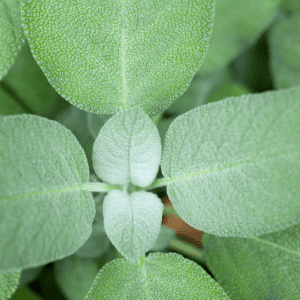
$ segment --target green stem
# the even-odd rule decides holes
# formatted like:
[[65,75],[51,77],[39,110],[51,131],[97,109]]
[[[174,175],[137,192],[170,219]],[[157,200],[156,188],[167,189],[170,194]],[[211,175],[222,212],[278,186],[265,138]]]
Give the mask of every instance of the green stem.
[[164,209],[163,214],[166,215],[171,215],[179,217],[179,216],[173,207],[168,206],[164,206]]
[[113,190],[122,190],[123,188],[122,186],[106,184],[107,183],[102,183],[98,182],[96,183],[92,182],[88,182],[90,183],[86,183],[83,187],[83,189],[85,189],[91,192],[107,192]]
[[168,184],[170,180],[169,178],[159,178],[157,179],[150,185],[144,188],[139,187],[135,187],[135,191],[144,190],[148,190],[156,188],[161,187],[168,185]]
[[178,238],[174,238],[176,239],[173,239],[170,246],[175,250],[184,254],[192,257],[197,260],[202,261],[203,257],[203,255],[199,248],[191,244],[187,243],[182,240]]

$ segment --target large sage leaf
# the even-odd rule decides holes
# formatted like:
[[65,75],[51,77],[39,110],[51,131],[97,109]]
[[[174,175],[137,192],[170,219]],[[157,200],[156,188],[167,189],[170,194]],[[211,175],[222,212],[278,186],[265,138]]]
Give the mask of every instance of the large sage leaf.
[[16,270],[18,271],[0,272],[0,300],[6,300],[10,299],[12,295],[15,291],[17,289],[21,272],[20,270]]
[[284,19],[277,23],[272,29],[270,33],[269,38],[271,54],[271,61],[272,73],[275,84],[278,89],[291,87],[296,85],[300,85],[300,37],[299,33],[300,29],[300,14],[298,14],[289,19]]
[[203,235],[204,260],[215,277],[233,300],[262,300],[269,299],[276,300],[289,299],[291,300],[299,298],[299,281],[300,259],[300,224],[283,231],[248,239],[244,238],[223,238],[206,234]]
[[134,108],[119,113],[110,118],[101,129],[95,141],[93,149],[93,163],[94,169],[99,178],[106,182],[113,184],[127,184],[130,182],[135,185],[145,187],[151,184],[154,180],[158,171],[161,158],[161,143],[159,134],[157,128],[148,115],[139,108]]
[[200,70],[202,72],[210,72],[221,68],[225,66],[247,46],[255,41],[271,22],[275,15],[277,9],[280,5],[282,1],[266,0],[236,1],[227,0],[216,0],[216,9],[213,30],[208,51]]
[[150,299],[154,300],[159,299],[180,299],[191,300],[197,299],[201,300],[214,299],[229,299],[222,288],[197,264],[175,253],[170,253],[166,254],[160,253],[149,254],[146,258],[141,257],[139,261],[135,263],[128,262],[124,259],[117,259],[105,265],[98,274],[85,300],[112,299],[136,299],[143,300]]
[[150,192],[140,191],[129,194],[130,195],[118,190],[113,190],[108,193],[104,200],[103,207],[104,223],[104,227],[108,236],[113,244],[124,257],[132,262],[137,261],[140,255],[144,255],[155,243],[160,231],[163,211],[163,205],[160,199],[154,194]]
[[82,186],[89,180],[89,172],[86,158],[83,150],[71,132],[58,123],[41,117],[23,114],[23,115],[0,117],[0,163],[1,167],[0,182],[0,269],[26,268],[41,265],[74,253],[87,239],[91,233],[91,227],[95,214],[95,205],[90,192],[82,190]]
[[100,1],[80,0],[75,3],[71,0],[64,1],[63,6],[60,0],[43,1],[35,0],[24,0],[22,10],[23,24],[34,56],[51,83],[63,97],[80,108],[97,113],[114,113],[127,108],[140,106],[151,115],[155,115],[161,112],[186,89],[200,66],[208,47],[208,41],[211,31],[214,12],[214,0],[206,0],[146,1],[140,0],[116,1],[106,0]]
[[176,119],[171,125],[166,135],[162,163],[162,173],[168,180],[167,193],[176,211],[184,221],[197,229],[220,236],[239,236],[246,237],[268,233],[286,228],[299,222],[300,212],[300,117],[300,88],[248,95],[234,98],[229,98],[194,109]]
[[21,48],[22,44],[24,40],[23,32],[21,24],[21,0],[0,0],[0,81],[14,62]]

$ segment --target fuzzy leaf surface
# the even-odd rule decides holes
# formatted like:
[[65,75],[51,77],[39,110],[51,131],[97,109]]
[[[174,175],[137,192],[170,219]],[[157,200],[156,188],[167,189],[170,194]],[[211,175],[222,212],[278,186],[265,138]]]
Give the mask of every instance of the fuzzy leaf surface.
[[154,180],[157,174],[161,158],[161,142],[159,133],[155,125],[147,114],[141,108],[134,108],[119,113],[110,118],[101,129],[95,141],[93,149],[93,163],[94,169],[99,178],[108,183],[115,184],[128,184],[129,182],[140,187],[145,187],[151,184]]
[[9,69],[14,62],[19,52],[24,41],[24,37],[22,28],[21,23],[21,0],[0,0],[0,81]]
[[139,106],[152,115],[156,115],[164,110],[187,88],[196,72],[199,68],[207,50],[209,37],[211,32],[214,13],[214,0],[195,0],[149,1],[139,0],[115,1],[107,0],[99,1],[81,0],[76,2],[69,0],[62,2],[58,0],[45,1],[33,0],[24,0],[22,10],[23,26],[35,58],[48,78],[50,82],[63,97],[80,108],[92,112],[105,114],[114,113],[127,108]]
[[86,158],[83,150],[71,132],[57,122],[36,116],[23,114],[23,115],[0,117],[0,163],[1,167],[0,182],[0,269],[26,268],[38,266],[74,253],[87,239],[91,233],[91,227],[95,214],[95,205],[90,192],[82,190],[82,185],[89,181],[89,171]]
[[263,300],[267,299],[278,300],[284,299],[291,300],[299,298],[300,281],[299,277],[300,263],[300,225],[296,225],[285,230],[270,234],[252,238],[224,238],[211,235],[205,233],[202,240],[204,252],[204,257],[205,261],[212,273],[228,294],[234,300],[253,300],[251,299]]
[[201,300],[212,299],[229,299],[224,291],[200,266],[176,253],[169,253],[167,254],[159,253],[148,254],[147,258],[141,257],[139,261],[135,263],[128,262],[124,259],[116,259],[105,265],[98,274],[85,300],[112,299],[125,299],[155,300],[158,299],[184,299],[188,300],[197,299]]
[[15,271],[3,272],[0,272],[0,300],[6,300],[10,299],[12,295],[18,287],[20,275],[21,275],[21,271],[19,270]]
[[103,206],[104,224],[105,231],[113,244],[122,255],[131,262],[136,262],[140,255],[145,254],[155,243],[160,231],[163,211],[163,205],[160,199],[154,194],[150,192],[140,191],[131,193],[130,195],[118,190],[113,190],[108,193],[104,200]]
[[168,179],[167,192],[175,210],[185,222],[197,229],[220,236],[237,236],[246,237],[268,233],[286,228],[299,223],[300,209],[300,138],[300,100],[300,87],[291,89],[257,94],[251,94],[208,104],[192,110],[176,119],[170,126],[165,138],[164,151],[162,161],[162,173]]

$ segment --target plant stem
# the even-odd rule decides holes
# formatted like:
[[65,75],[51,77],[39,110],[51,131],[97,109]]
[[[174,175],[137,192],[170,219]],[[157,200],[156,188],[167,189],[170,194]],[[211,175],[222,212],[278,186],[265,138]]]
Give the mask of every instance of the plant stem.
[[166,215],[171,215],[179,217],[179,216],[173,207],[168,206],[164,206],[164,209],[163,214]]
[[85,189],[91,192],[107,192],[113,190],[122,190],[123,188],[122,186],[106,184],[107,183],[102,183],[98,182],[96,183],[92,182],[88,182],[90,183],[86,183],[83,187],[83,189]]
[[135,187],[135,191],[144,190],[148,190],[160,187],[166,186],[169,182],[169,178],[159,178],[157,179],[150,185],[144,188],[139,187]]
[[173,239],[170,246],[175,250],[182,253],[190,256],[198,260],[202,261],[203,257],[203,255],[199,248],[191,244],[187,243],[182,240],[178,238],[174,238],[176,239]]

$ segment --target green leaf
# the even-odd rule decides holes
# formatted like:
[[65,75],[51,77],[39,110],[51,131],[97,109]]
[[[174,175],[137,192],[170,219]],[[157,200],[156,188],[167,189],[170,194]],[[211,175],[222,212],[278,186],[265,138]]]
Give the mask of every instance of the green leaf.
[[0,83],[0,115],[4,115],[19,114],[25,113],[27,111],[19,104],[21,103],[16,102],[12,95],[9,94],[1,82]]
[[150,249],[154,244],[159,234],[162,220],[163,209],[163,205],[160,199],[154,194],[150,192],[140,191],[131,193],[130,195],[118,190],[113,190],[108,193],[104,200],[103,207],[104,223],[104,227],[108,236],[113,244],[122,255],[127,259],[133,262]]
[[94,169],[99,178],[108,183],[115,184],[128,184],[129,182],[140,187],[145,187],[151,184],[154,180],[158,171],[161,158],[161,143],[159,134],[157,128],[148,115],[139,108],[134,108],[127,111],[120,112],[108,120],[106,124],[102,127],[94,144],[93,153],[93,163]]
[[24,40],[23,32],[21,24],[21,0],[0,0],[0,81],[9,69],[14,62],[21,48],[22,44]]
[[19,283],[19,287],[25,286],[33,281],[39,276],[42,271],[43,267],[41,266],[39,267],[26,269],[22,270],[22,271]]
[[90,192],[82,190],[84,184],[88,181],[89,173],[86,157],[78,142],[71,132],[58,123],[41,117],[30,115],[0,116],[0,163],[1,167],[0,182],[0,269],[26,268],[38,266],[57,259],[70,255],[83,245],[91,233],[91,227],[95,214],[95,205]]
[[252,94],[234,98],[229,98],[194,109],[176,119],[171,125],[166,135],[162,163],[162,172],[168,182],[167,193],[176,211],[184,221],[197,229],[220,236],[237,236],[246,237],[268,233],[286,228],[299,222],[300,210],[300,184],[300,117],[300,88],[257,94]]
[[250,44],[252,44],[262,33],[270,23],[275,15],[276,12],[282,1],[266,0],[236,1],[228,0],[216,0],[216,7],[215,18],[212,35],[210,41],[209,48],[200,70],[201,72],[211,72],[226,66],[237,55]]
[[300,38],[299,34],[300,28],[300,13],[289,19],[284,19],[277,23],[272,29],[270,33],[269,38],[271,54],[271,61],[272,73],[275,84],[278,89],[290,87],[297,85],[300,85]]
[[196,72],[199,68],[207,50],[209,37],[211,32],[214,13],[214,0],[204,0],[150,1],[146,2],[141,0],[113,1],[108,0],[94,1],[80,0],[75,5],[73,0],[66,0],[62,6],[60,0],[55,0],[44,2],[37,0],[24,0],[22,10],[23,26],[35,58],[51,83],[63,97],[78,107],[91,112],[108,114],[132,107],[140,106],[151,115],[155,115],[163,111],[187,88]]
[[65,107],[68,102],[64,101],[50,84],[40,68],[37,64],[32,56],[28,43],[25,43],[20,52],[14,64],[7,74],[3,79],[3,83],[7,86],[17,102],[18,102],[25,108],[27,113],[36,114],[49,118],[51,118],[58,113],[61,109]]
[[289,300],[298,299],[299,295],[299,279],[300,257],[300,225],[296,225],[286,230],[249,239],[241,238],[222,238],[206,234],[204,234],[203,239],[204,256],[206,263],[218,281],[233,300],[251,300],[255,299],[260,300],[270,299],[275,300],[280,300],[284,299]]
[[75,255],[62,260],[55,263],[55,274],[56,280],[63,293],[67,299],[72,300],[82,300],[85,296],[89,290],[92,285],[94,280],[100,269],[96,261],[92,259],[81,258]]
[[282,4],[282,6],[288,10],[292,13],[296,13],[300,12],[300,4],[299,0],[284,0]]
[[183,299],[187,300],[198,299],[215,299],[229,299],[222,288],[197,264],[175,253],[170,253],[166,254],[160,253],[154,253],[149,255],[145,258],[141,257],[139,261],[135,263],[131,263],[123,259],[117,259],[105,265],[98,274],[85,300],[112,299],[138,299],[142,300],[151,299]]
[[20,270],[14,270],[16,271],[2,272],[1,270],[0,275],[0,300],[6,300],[10,299],[10,298],[15,291],[17,289],[21,272]]

